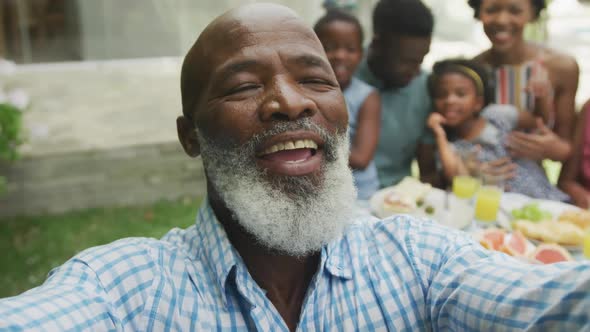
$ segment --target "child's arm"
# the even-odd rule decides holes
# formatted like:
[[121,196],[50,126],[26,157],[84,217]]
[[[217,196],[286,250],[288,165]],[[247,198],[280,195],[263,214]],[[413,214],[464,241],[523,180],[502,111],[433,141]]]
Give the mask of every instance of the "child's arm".
[[433,130],[443,169],[444,176],[448,182],[452,181],[453,177],[462,174],[468,174],[467,169],[460,157],[453,150],[448,140],[445,132],[442,126],[445,122],[444,118],[441,114],[434,112],[428,117],[428,126]]
[[358,114],[358,125],[357,130],[353,139],[351,151],[349,158],[349,164],[352,169],[365,169],[369,164],[373,158],[378,143],[380,128],[380,121],[381,103],[378,93],[374,90],[364,101]]

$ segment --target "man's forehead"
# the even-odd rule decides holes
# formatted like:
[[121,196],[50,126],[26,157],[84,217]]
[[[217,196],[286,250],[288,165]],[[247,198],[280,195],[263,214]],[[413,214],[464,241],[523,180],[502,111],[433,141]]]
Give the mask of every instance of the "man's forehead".
[[286,41],[291,41],[295,44],[302,45],[306,48],[315,50],[321,54],[323,50],[313,30],[302,21],[291,9],[279,5],[258,3],[237,8],[226,13],[216,19],[206,27],[186,56],[183,68],[181,87],[183,91],[183,106],[191,105],[202,89],[207,83],[212,73],[216,68],[245,50],[252,46],[253,51],[273,49],[280,42],[284,45]]
[[241,15],[231,16],[221,21],[212,32],[214,40],[207,49],[211,52],[205,55],[213,57],[222,53],[231,53],[249,46],[263,45],[272,46],[275,41],[286,40],[292,40],[298,43],[307,44],[313,48],[322,48],[314,33],[301,19],[290,12],[279,12],[273,15],[266,11],[261,11],[259,17],[250,12]]

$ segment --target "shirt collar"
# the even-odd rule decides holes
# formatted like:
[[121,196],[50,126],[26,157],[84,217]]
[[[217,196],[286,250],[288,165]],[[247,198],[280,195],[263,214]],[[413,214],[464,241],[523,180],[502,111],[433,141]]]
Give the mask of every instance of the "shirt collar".
[[369,257],[368,250],[366,243],[366,236],[364,231],[369,222],[363,222],[357,222],[347,227],[342,237],[330,243],[325,247],[326,259],[325,269],[333,276],[344,279],[352,279],[353,273],[357,273],[362,270],[364,265],[366,265]]
[[[245,266],[238,252],[231,244],[223,227],[216,217],[209,203],[208,199],[205,199],[203,204],[199,210],[196,222],[196,228],[201,245],[199,255],[204,258],[205,262],[213,271],[225,305],[228,303],[226,289],[227,280],[232,270],[236,266],[243,266],[245,271]],[[360,227],[358,223],[347,228],[345,234],[337,239],[331,242],[322,249],[322,256],[320,266],[321,270],[325,269],[332,276],[345,279],[351,279],[353,274],[354,269],[359,267],[359,254],[362,253],[361,242],[355,228]]]

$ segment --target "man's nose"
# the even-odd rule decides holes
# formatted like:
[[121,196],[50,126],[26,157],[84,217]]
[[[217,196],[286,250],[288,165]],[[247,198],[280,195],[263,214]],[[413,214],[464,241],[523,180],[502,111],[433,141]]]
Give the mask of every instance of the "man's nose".
[[296,82],[285,80],[276,83],[271,92],[265,99],[260,112],[260,117],[262,121],[270,121],[274,120],[285,121],[292,121],[304,117],[312,117],[318,110],[316,103],[305,94],[302,87]]

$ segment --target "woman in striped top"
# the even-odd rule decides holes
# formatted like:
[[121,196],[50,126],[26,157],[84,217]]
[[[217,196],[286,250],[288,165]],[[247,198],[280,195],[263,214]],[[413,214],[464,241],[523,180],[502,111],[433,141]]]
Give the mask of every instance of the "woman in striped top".
[[496,103],[514,105],[521,111],[532,112],[538,116],[548,111],[551,117],[545,124],[540,124],[535,132],[513,132],[507,142],[508,148],[513,156],[536,160],[549,159],[565,161],[571,153],[571,138],[575,113],[575,96],[578,84],[579,68],[574,58],[537,44],[525,41],[523,33],[526,24],[537,19],[541,11],[546,8],[545,0],[468,0],[469,5],[474,9],[476,18],[482,21],[485,32],[492,44],[491,48],[478,55],[475,60],[494,68],[496,77]]

